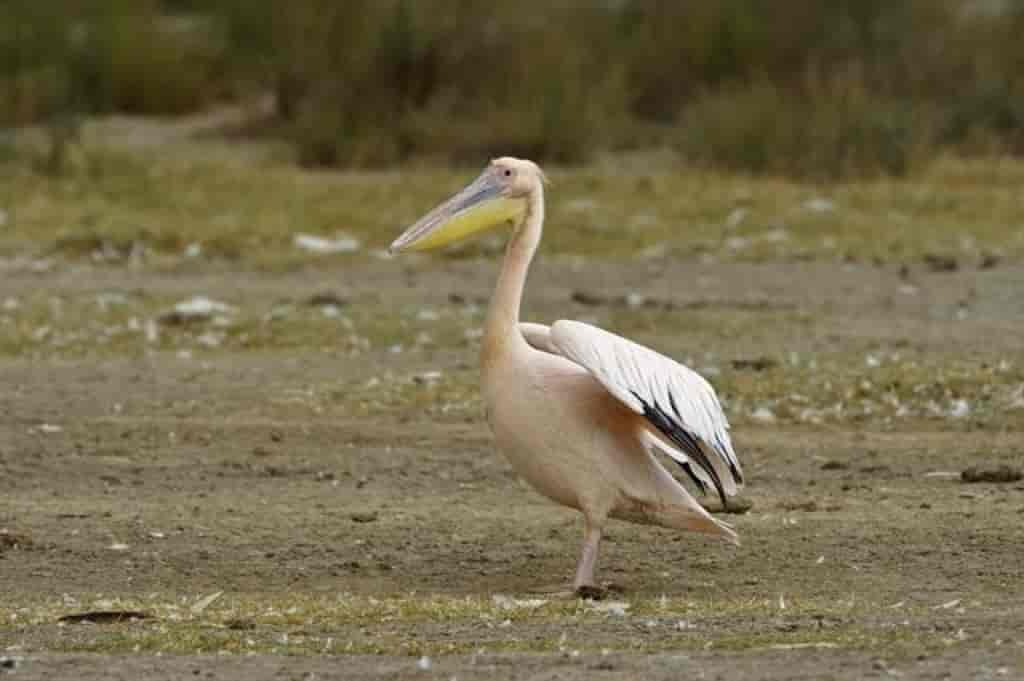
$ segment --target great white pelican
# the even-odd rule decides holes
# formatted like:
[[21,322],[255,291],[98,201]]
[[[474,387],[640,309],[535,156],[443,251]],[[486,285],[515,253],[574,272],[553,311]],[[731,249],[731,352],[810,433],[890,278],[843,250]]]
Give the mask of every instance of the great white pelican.
[[737,543],[733,527],[711,516],[657,460],[658,451],[676,462],[702,493],[713,487],[724,503],[743,483],[741,468],[730,439],[729,424],[713,388],[699,374],[661,354],[612,333],[582,322],[563,320],[548,325],[520,322],[520,305],[528,270],[543,233],[545,175],[533,161],[502,157],[493,161],[474,182],[416,222],[391,244],[391,253],[433,249],[505,223],[514,227],[485,323],[481,352],[482,388],[489,423],[497,443],[518,473],[547,498],[583,513],[584,538],[573,586],[580,595],[601,594],[593,576],[599,545],[608,518],[710,534]]

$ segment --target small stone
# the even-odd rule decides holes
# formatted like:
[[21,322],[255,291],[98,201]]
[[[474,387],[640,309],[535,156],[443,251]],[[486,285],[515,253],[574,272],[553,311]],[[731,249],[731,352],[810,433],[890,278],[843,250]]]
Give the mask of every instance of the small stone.
[[929,269],[934,272],[955,272],[960,268],[956,258],[952,256],[935,254],[925,254],[923,257],[924,262]]
[[440,319],[439,313],[432,309],[425,308],[418,311],[416,317],[418,321],[436,321]]
[[730,363],[733,369],[741,371],[746,370],[758,372],[776,368],[779,364],[778,360],[765,356],[753,358],[741,358],[732,360]]
[[307,304],[314,307],[333,306],[340,308],[348,304],[348,300],[333,292],[325,291],[313,295],[307,300]]
[[728,229],[734,229],[743,223],[748,214],[748,209],[740,207],[732,210],[726,219],[725,224]]
[[633,292],[627,295],[624,300],[627,307],[636,308],[644,306],[647,301],[646,297],[641,294]]
[[604,612],[615,617],[625,617],[628,609],[630,607],[628,603],[617,602],[613,602],[599,608]]
[[949,415],[953,418],[964,418],[970,414],[970,404],[965,399],[958,399],[953,401],[949,409]]
[[999,264],[1001,259],[998,255],[990,253],[985,253],[981,258],[978,265],[979,269],[983,269],[983,270],[995,268]]
[[5,551],[11,549],[19,549],[31,547],[32,543],[30,539],[27,535],[14,533],[5,528],[0,529],[0,556]]
[[979,466],[973,466],[963,471],[961,475],[961,480],[966,483],[1011,483],[1019,481],[1024,477],[1024,472],[1021,468],[1004,464],[1002,465],[987,468]]
[[368,523],[377,521],[379,517],[378,511],[364,511],[362,512],[355,512],[350,515],[351,521],[358,523]]
[[574,290],[571,295],[571,300],[576,303],[589,306],[598,306],[608,304],[608,298],[599,294],[581,290]]
[[298,234],[293,239],[293,245],[301,250],[313,253],[324,254],[352,253],[358,251],[361,245],[359,240],[346,235],[337,235],[333,238],[327,238],[314,235]]
[[181,301],[174,306],[173,310],[163,314],[157,320],[166,325],[183,325],[191,322],[208,320],[217,314],[224,315],[235,313],[235,308],[222,302],[214,300],[204,296],[195,296],[189,299]]
[[835,206],[834,202],[828,199],[820,197],[816,197],[805,202],[803,206],[807,211],[820,214],[829,213],[835,211]]

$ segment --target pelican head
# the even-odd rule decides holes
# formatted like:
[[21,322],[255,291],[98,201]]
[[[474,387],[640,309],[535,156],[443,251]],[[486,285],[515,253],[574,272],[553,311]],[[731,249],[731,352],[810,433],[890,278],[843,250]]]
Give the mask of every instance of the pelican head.
[[493,160],[479,177],[461,191],[428,213],[409,228],[391,244],[389,251],[393,253],[430,250],[468,237],[476,233],[507,223],[518,224],[526,214],[531,197],[541,191],[545,178],[539,167],[531,161],[507,157]]

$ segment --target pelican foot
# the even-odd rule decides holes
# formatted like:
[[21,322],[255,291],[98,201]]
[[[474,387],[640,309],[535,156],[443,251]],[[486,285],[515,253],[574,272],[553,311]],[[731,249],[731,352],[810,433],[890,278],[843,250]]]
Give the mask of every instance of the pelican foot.
[[591,585],[583,585],[576,588],[575,593],[576,597],[580,599],[599,601],[609,598],[620,597],[626,593],[625,588],[615,583],[609,582],[601,586]]
[[599,601],[605,599],[608,595],[607,589],[594,585],[581,585],[575,589],[575,594],[578,599]]

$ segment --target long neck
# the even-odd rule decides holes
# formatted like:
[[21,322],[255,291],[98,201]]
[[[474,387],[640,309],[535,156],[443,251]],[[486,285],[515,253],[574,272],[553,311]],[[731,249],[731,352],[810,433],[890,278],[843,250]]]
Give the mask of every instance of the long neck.
[[521,223],[516,229],[508,244],[495,292],[492,298],[485,327],[484,348],[486,354],[498,352],[510,340],[523,337],[518,327],[522,296],[530,264],[541,239],[544,216],[544,204],[543,189],[539,187],[529,197],[527,211]]

